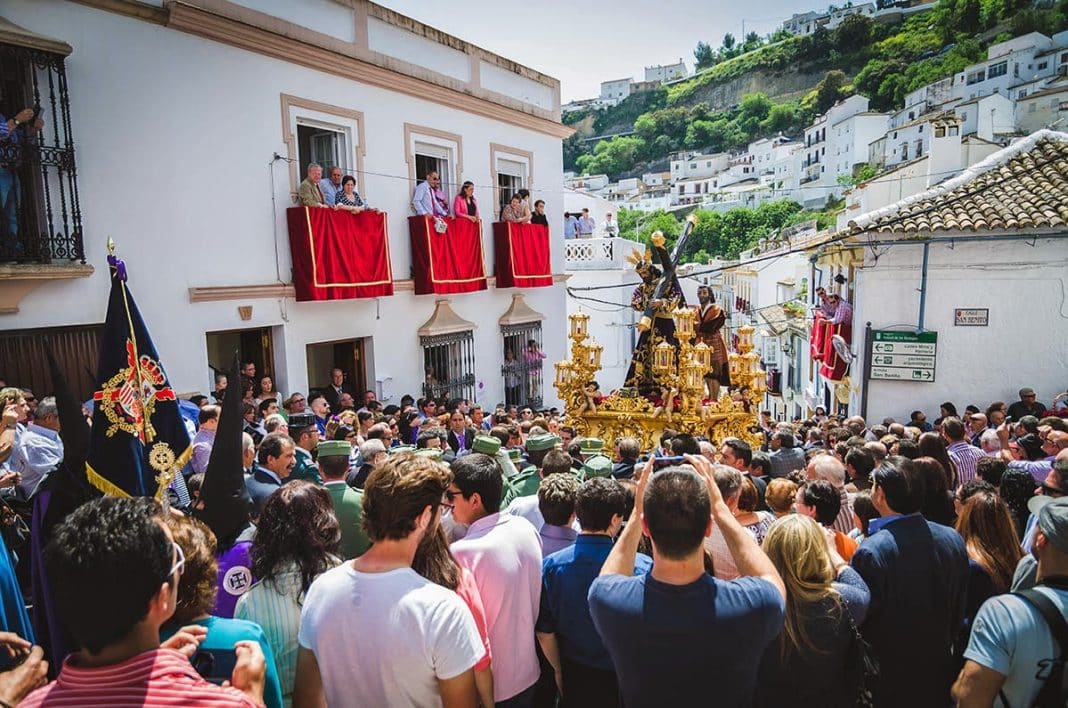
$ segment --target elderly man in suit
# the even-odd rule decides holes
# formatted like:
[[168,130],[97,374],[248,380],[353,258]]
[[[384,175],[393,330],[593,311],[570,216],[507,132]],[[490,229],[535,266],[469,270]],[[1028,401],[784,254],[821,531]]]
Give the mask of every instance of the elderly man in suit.
[[286,434],[272,433],[264,438],[260,446],[258,457],[258,463],[250,476],[245,479],[246,488],[252,500],[256,516],[260,512],[267,498],[287,481],[296,462],[296,445]]

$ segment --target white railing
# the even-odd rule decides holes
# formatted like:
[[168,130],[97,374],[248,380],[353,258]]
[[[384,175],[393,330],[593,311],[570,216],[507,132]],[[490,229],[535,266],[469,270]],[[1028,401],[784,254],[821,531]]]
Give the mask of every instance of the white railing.
[[634,250],[644,253],[644,246],[639,243],[620,238],[589,238],[587,239],[573,239],[565,240],[565,270],[609,270],[628,269],[632,267],[625,258]]

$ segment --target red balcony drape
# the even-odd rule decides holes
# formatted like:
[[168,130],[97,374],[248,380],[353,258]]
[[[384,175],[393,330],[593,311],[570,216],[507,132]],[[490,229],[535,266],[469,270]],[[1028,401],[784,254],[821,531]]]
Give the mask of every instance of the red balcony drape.
[[434,219],[428,216],[414,216],[409,218],[409,225],[412,253],[412,273],[415,294],[454,294],[485,290],[487,286],[481,230],[481,221],[473,222],[465,218],[444,218],[448,228],[444,233],[437,233],[434,227]]
[[544,287],[553,285],[551,269],[548,226],[536,224],[522,224],[507,222],[493,223],[495,254],[495,262],[496,288],[524,287]]
[[394,291],[390,259],[386,213],[365,211],[358,214],[317,207],[292,207],[287,210],[290,243],[293,265],[293,278],[297,301],[313,301],[378,297],[392,295]]

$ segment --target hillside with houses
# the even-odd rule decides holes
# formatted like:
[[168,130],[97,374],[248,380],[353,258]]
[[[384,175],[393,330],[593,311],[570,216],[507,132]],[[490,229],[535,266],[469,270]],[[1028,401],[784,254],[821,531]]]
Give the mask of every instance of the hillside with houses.
[[944,0],[934,3],[866,3],[796,14],[769,37],[747,36],[740,45],[729,34],[717,51],[702,42],[695,51],[696,72],[680,77],[686,63],[647,68],[642,82],[616,80],[604,83],[600,97],[564,106],[564,120],[578,130],[565,144],[565,186],[605,199],[619,212],[623,234],[640,240],[657,227],[697,209],[700,219],[786,200],[792,207],[775,209],[778,219],[746,219],[759,225],[739,238],[690,241],[687,256],[723,255],[729,257],[786,227],[818,218],[819,227],[831,226],[862,209],[865,199],[855,186],[897,178],[922,188],[940,182],[1019,138],[1042,128],[1063,128],[1068,98],[1068,3]]

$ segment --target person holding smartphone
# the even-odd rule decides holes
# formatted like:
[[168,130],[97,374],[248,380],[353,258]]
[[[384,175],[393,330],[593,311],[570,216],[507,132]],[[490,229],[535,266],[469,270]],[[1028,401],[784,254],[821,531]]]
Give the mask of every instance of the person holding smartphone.
[[179,704],[187,707],[248,708],[262,705],[266,670],[264,653],[256,641],[237,641],[232,647],[234,660],[228,686],[213,685],[192,671],[189,660],[208,632],[202,627],[184,627],[166,642],[160,643],[160,627],[174,615],[179,585],[187,559],[165,523],[163,509],[154,499],[105,497],[83,504],[58,526],[46,554],[48,574],[53,583],[55,610],[76,651],[64,661],[58,680],[34,691],[21,702],[19,707],[34,708],[45,705],[105,705],[116,706]]

